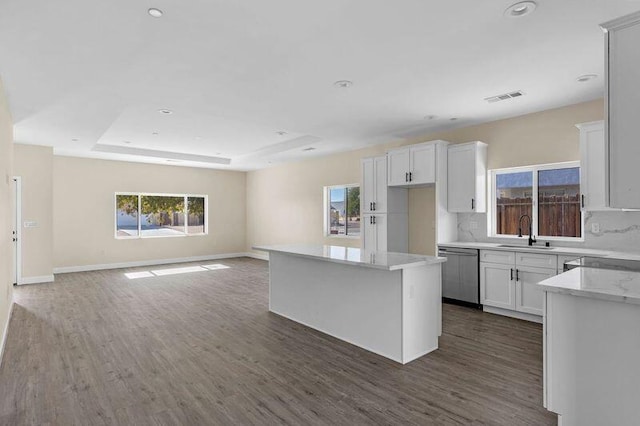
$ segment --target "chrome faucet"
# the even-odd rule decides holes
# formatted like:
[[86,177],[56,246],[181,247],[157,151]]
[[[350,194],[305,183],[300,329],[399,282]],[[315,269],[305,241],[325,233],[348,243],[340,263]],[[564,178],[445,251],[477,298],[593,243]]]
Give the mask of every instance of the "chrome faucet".
[[527,218],[529,223],[529,228],[528,245],[531,246],[538,241],[536,239],[532,234],[532,220],[530,216],[525,214],[526,215],[522,215],[519,219],[518,236],[518,237],[522,237],[522,220],[523,218]]

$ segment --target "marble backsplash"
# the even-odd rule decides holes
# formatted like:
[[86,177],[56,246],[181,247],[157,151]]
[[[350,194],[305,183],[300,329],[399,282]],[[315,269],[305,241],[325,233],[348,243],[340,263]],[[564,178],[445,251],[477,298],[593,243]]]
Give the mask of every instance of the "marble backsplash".
[[[621,211],[600,211],[585,213],[585,234],[583,242],[550,241],[552,246],[559,246],[609,250],[627,252],[640,253],[640,212],[636,211],[625,212]],[[460,213],[458,217],[458,241],[472,242],[514,243],[513,239],[492,238],[487,236],[487,215],[480,213]],[[597,224],[600,232],[592,232],[592,224]],[[546,241],[542,238],[538,238],[538,243]]]

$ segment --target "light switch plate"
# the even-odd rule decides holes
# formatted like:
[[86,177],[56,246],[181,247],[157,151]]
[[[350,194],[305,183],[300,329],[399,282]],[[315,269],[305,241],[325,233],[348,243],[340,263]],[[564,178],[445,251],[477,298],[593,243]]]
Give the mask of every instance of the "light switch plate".
[[35,221],[25,221],[24,224],[24,228],[33,228],[38,226],[38,223]]
[[600,227],[599,223],[592,223],[591,225],[591,229],[592,233],[600,233]]

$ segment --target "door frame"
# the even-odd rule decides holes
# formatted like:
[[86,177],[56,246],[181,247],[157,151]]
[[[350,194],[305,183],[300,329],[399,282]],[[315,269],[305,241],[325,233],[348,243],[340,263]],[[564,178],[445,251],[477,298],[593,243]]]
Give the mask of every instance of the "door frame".
[[22,229],[21,225],[22,219],[22,180],[20,176],[15,176],[11,179],[13,180],[12,196],[14,205],[13,208],[13,238],[17,239],[13,247],[13,277],[14,285],[21,284],[22,278]]

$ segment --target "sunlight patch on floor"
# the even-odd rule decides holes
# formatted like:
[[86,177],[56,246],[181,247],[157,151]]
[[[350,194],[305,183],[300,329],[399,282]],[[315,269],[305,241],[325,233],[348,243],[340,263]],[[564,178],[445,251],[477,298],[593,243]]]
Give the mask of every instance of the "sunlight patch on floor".
[[222,264],[208,264],[210,265],[193,266],[176,268],[172,268],[155,270],[124,273],[125,277],[131,280],[134,279],[155,277],[173,275],[197,272],[204,272],[230,268],[229,266]]

